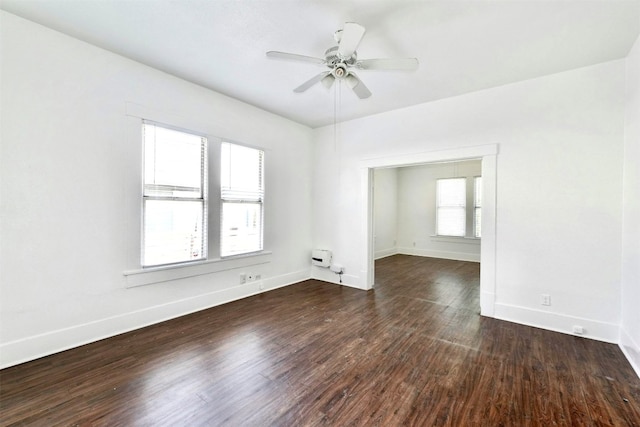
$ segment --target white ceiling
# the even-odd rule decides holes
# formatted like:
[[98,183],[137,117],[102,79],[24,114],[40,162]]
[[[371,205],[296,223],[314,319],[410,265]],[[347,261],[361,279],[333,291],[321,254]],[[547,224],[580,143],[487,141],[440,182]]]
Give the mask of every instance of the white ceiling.
[[[640,32],[640,0],[466,1],[341,0],[337,1],[302,0],[0,0],[0,8],[166,72],[312,127],[327,125],[334,122],[334,95],[338,94],[337,120],[347,120],[625,57]],[[373,93],[372,97],[360,101],[345,84],[338,92],[316,85],[303,94],[295,94],[292,89],[324,70],[320,65],[272,60],[264,56],[267,50],[277,50],[322,58],[325,50],[334,44],[333,33],[347,21],[357,22],[368,29],[358,49],[359,59],[386,57],[417,57],[421,63],[418,72],[358,71],[358,75]]]

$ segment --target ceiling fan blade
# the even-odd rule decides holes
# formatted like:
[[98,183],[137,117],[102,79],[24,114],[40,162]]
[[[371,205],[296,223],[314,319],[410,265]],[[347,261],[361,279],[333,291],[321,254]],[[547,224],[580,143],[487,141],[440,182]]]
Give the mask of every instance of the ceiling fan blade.
[[338,53],[339,57],[346,59],[350,58],[356,50],[365,32],[365,28],[357,23],[346,22],[343,29],[338,49]]
[[265,54],[270,58],[275,59],[295,61],[300,62],[307,62],[322,65],[326,63],[324,59],[307,56],[289,53],[276,51],[269,51]]
[[331,73],[322,78],[321,82],[326,89],[330,89],[335,81],[335,77]]
[[372,59],[358,60],[355,65],[357,69],[368,70],[387,70],[410,71],[414,71],[418,69],[419,63],[416,58],[390,58],[386,59]]
[[350,72],[345,78],[346,82],[360,99],[364,99],[370,97],[372,94],[366,86],[362,82],[354,73]]
[[299,93],[303,92],[310,88],[312,86],[324,79],[324,78],[332,72],[329,71],[318,74],[298,87],[294,89],[294,92]]

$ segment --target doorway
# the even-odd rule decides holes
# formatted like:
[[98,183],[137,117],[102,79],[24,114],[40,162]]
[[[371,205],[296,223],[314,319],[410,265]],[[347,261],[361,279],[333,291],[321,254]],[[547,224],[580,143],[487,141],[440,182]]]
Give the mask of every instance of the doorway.
[[373,198],[374,172],[375,168],[388,168],[412,166],[434,163],[463,161],[473,159],[481,159],[482,167],[482,192],[483,196],[481,253],[480,294],[480,309],[481,315],[494,317],[496,262],[496,198],[497,158],[498,148],[497,144],[485,145],[427,152],[365,160],[361,161],[361,175],[363,204],[362,223],[366,228],[360,250],[363,255],[363,275],[366,289],[372,289],[375,282],[374,220],[373,222],[374,209]]

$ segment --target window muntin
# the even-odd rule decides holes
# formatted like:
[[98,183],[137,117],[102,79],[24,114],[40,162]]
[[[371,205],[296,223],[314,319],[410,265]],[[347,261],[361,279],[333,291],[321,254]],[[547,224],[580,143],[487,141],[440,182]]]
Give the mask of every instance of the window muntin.
[[173,129],[149,122],[143,122],[144,157],[142,267],[148,267],[206,259],[207,255],[207,172],[207,139],[199,135]]
[[451,236],[464,237],[466,232],[466,178],[449,178],[436,180],[436,196],[437,200],[436,211],[436,234],[442,236]]
[[264,188],[264,151],[226,142],[222,142],[221,147],[221,224],[220,253],[222,257],[259,251],[263,249],[263,210]]

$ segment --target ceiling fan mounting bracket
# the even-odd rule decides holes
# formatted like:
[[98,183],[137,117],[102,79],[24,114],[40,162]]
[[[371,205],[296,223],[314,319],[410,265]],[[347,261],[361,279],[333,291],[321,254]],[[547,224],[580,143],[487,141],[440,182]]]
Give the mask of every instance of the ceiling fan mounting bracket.
[[335,42],[339,44],[341,40],[342,36],[343,29],[339,29],[334,32],[334,38]]

